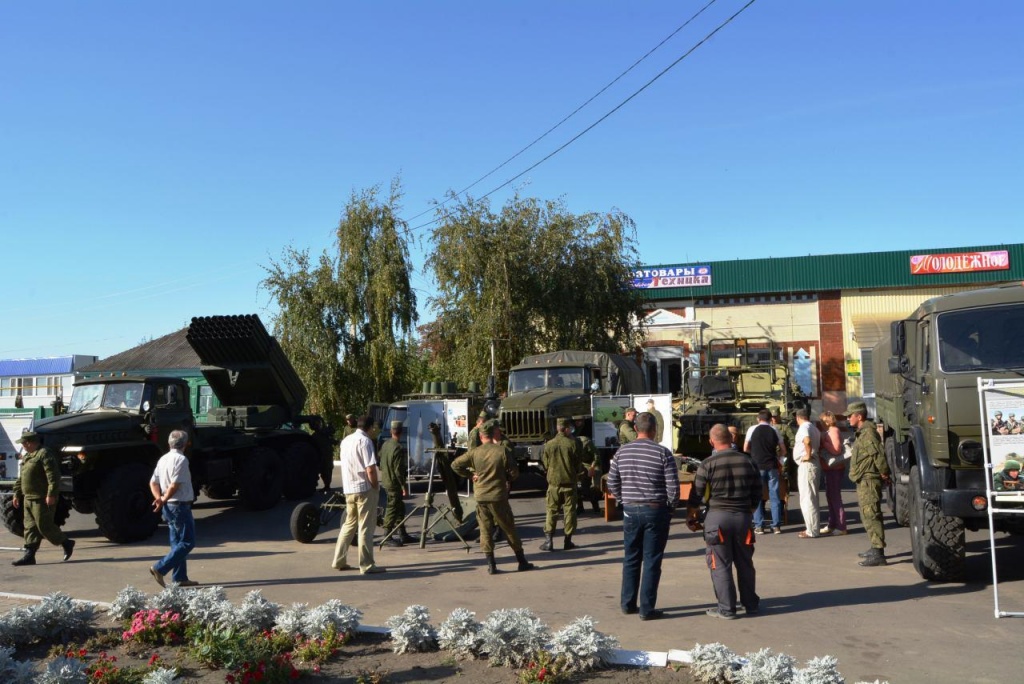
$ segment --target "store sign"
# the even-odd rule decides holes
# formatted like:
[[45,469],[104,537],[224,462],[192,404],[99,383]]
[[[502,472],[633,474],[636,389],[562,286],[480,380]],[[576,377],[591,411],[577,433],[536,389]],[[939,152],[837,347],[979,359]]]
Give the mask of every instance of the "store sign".
[[711,265],[697,265],[695,266],[682,266],[645,269],[639,269],[634,272],[633,283],[634,288],[646,289],[711,286]]
[[1008,250],[997,251],[958,253],[917,255],[910,257],[911,275],[921,275],[1006,270],[1010,268]]
[[849,359],[845,361],[846,369],[846,373],[848,377],[861,377],[861,364],[860,360],[853,359]]

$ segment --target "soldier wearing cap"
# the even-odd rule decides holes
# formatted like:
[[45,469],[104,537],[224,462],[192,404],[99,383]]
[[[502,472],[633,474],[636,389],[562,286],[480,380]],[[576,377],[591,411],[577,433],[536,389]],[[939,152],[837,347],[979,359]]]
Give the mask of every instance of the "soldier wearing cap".
[[580,444],[570,436],[573,424],[571,419],[560,416],[557,420],[557,432],[554,438],[545,443],[542,456],[548,484],[546,503],[545,541],[539,548],[544,551],[554,551],[554,534],[560,508],[563,512],[564,522],[564,549],[569,550],[575,547],[571,539],[576,527],[576,490],[579,476],[584,473]]
[[531,570],[535,567],[526,560],[521,541],[516,530],[514,516],[509,503],[509,491],[512,482],[519,474],[515,459],[507,456],[505,448],[492,441],[497,429],[497,421],[487,421],[480,429],[482,444],[455,459],[450,466],[458,476],[472,478],[477,506],[477,515],[480,527],[480,546],[487,560],[487,572],[494,575],[498,572],[494,556],[493,530],[496,525],[503,530],[517,558],[519,571]]
[[402,523],[405,517],[404,497],[407,492],[406,487],[408,468],[408,453],[401,441],[404,424],[396,419],[390,423],[391,438],[384,443],[379,452],[382,484],[387,496],[383,525],[384,529],[391,534],[387,542],[397,547],[414,540],[406,531]]
[[885,542],[881,502],[883,484],[888,482],[890,473],[883,446],[874,423],[867,418],[867,409],[864,402],[853,402],[848,405],[848,418],[850,426],[856,430],[849,469],[849,478],[856,484],[862,522],[871,541],[871,548],[859,554],[862,559],[859,564],[866,567],[888,565],[884,554]]
[[618,436],[620,446],[627,444],[637,439],[637,432],[634,427],[634,421],[638,411],[633,407],[627,407],[624,413],[624,420],[620,423]]
[[22,458],[20,473],[14,485],[12,503],[14,508],[24,508],[24,555],[11,563],[15,566],[36,565],[35,556],[43,538],[63,549],[63,561],[70,560],[76,542],[70,538],[56,525],[54,517],[59,497],[60,464],[57,458],[42,447],[40,438],[35,432],[27,431],[16,441],[24,446],[25,454]]
[[1017,453],[1012,452],[1007,455],[1007,459],[1004,463],[1002,469],[994,475],[994,491],[1021,490],[1021,480],[1019,479],[1021,466]]
[[428,429],[432,437],[434,452],[434,462],[444,484],[452,512],[460,524],[463,519],[463,511],[459,494],[459,486],[458,479],[452,468],[452,452],[446,448],[442,436],[440,423],[433,422],[428,425]]
[[470,431],[468,435],[467,447],[470,449],[477,447],[482,443],[479,435],[480,429],[484,422],[489,419],[489,414],[485,411],[481,411],[478,416],[475,426]]
[[589,417],[585,415],[572,416],[575,424],[575,438],[580,446],[582,463],[586,473],[580,480],[580,501],[578,507],[578,511],[582,509],[582,501],[589,500],[592,505],[594,512],[600,512],[599,501],[601,494],[601,481],[602,473],[600,459],[595,445],[591,438],[586,434],[586,422]]
[[350,413],[345,416],[346,425],[343,429],[342,438],[347,437],[355,432],[357,428],[357,417],[353,414]]

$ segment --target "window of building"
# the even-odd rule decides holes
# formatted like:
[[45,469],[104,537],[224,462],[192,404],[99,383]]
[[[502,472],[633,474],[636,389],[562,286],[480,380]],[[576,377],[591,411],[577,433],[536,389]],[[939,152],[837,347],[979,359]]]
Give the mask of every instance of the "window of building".
[[864,398],[875,396],[873,368],[873,350],[869,349],[860,349],[861,365],[861,376]]

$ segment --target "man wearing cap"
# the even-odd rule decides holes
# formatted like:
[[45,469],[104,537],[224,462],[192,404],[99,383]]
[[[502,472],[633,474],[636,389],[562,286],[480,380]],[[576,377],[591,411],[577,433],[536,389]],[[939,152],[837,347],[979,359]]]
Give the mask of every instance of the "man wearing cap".
[[22,557],[12,562],[13,566],[36,565],[35,555],[44,537],[52,544],[63,547],[63,561],[70,560],[76,542],[71,539],[56,525],[54,517],[59,496],[60,465],[58,459],[41,446],[41,439],[35,432],[27,431],[16,441],[24,447],[25,454],[22,458],[20,473],[14,485],[12,503],[14,508],[24,508],[24,552]]
[[342,438],[347,437],[355,432],[357,428],[357,417],[353,414],[350,413],[345,416],[346,425],[343,429]]
[[406,484],[408,468],[408,453],[401,441],[403,428],[402,421],[391,421],[390,428],[391,438],[385,442],[380,451],[381,480],[387,496],[383,525],[386,531],[392,534],[387,541],[394,546],[402,546],[413,539],[406,531],[402,522],[405,517],[405,508],[403,499],[406,493]]
[[991,435],[1004,435],[1008,434],[1007,422],[1003,420],[1002,413],[1001,411],[996,411],[991,422]]
[[883,446],[874,423],[867,419],[867,410],[865,402],[852,402],[848,408],[848,418],[850,426],[856,430],[849,469],[849,478],[856,484],[862,522],[871,541],[871,548],[859,554],[862,559],[859,564],[866,567],[881,566],[888,565],[884,553],[885,541],[881,503],[883,483],[888,482],[890,473]]
[[590,437],[586,433],[586,423],[589,417],[585,415],[573,416],[575,427],[574,436],[580,446],[581,460],[586,473],[580,480],[580,499],[577,510],[583,510],[582,502],[587,499],[591,502],[594,512],[600,513],[599,501],[601,496],[601,479],[602,473],[600,459],[595,445]]
[[480,546],[487,560],[487,574],[498,574],[494,554],[493,530],[496,525],[503,530],[518,561],[518,571],[529,571],[535,567],[526,560],[521,541],[516,531],[514,515],[509,504],[509,491],[512,482],[518,475],[518,468],[515,459],[507,456],[505,448],[493,441],[497,429],[497,421],[487,421],[480,429],[482,444],[455,459],[451,465],[454,472],[463,477],[472,478],[477,506],[477,515],[480,527]]
[[627,444],[636,440],[638,434],[634,426],[634,421],[638,411],[632,407],[627,407],[624,413],[624,420],[620,423],[618,436],[620,446]]
[[481,440],[479,435],[480,429],[484,422],[490,418],[486,411],[481,411],[478,416],[475,426],[470,431],[468,435],[467,448],[471,449],[481,445]]
[[994,491],[1021,490],[1020,469],[1020,462],[1016,453],[1011,452],[1007,456],[1007,460],[1004,462],[1002,470],[994,474]]
[[564,518],[564,550],[570,550],[576,547],[571,539],[576,527],[576,490],[578,479],[583,470],[581,449],[578,442],[571,437],[572,423],[570,418],[561,417],[557,418],[557,432],[554,438],[545,443],[542,457],[548,484],[546,502],[545,541],[539,548],[544,551],[554,551],[554,534],[560,508]]

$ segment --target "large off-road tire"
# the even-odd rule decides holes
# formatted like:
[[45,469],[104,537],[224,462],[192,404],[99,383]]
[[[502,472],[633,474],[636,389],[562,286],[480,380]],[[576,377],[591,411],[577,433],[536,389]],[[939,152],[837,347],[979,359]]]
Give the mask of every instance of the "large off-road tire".
[[943,515],[937,504],[922,497],[921,476],[918,465],[911,468],[909,491],[910,497],[910,525],[913,566],[923,579],[941,582],[958,582],[964,579],[966,568],[966,551],[965,528],[962,519]]
[[[2,514],[4,526],[13,534],[20,537],[24,536],[24,511],[23,507],[15,508],[13,504],[14,498],[13,493],[3,493],[2,498]],[[70,501],[62,495],[58,499],[53,521],[60,528],[66,523],[71,511]]]
[[229,499],[235,496],[236,488],[233,484],[223,483],[204,485],[201,489],[202,493],[209,499],[218,500]]
[[257,447],[245,456],[241,469],[239,496],[244,506],[253,510],[265,510],[271,508],[281,499],[283,486],[283,471],[282,460],[275,450],[265,447]]
[[305,502],[297,506],[293,511],[290,520],[290,530],[294,539],[301,543],[312,543],[318,534],[321,526],[321,516],[319,507],[309,502]]
[[129,543],[150,538],[156,530],[160,517],[153,509],[153,497],[149,485],[152,469],[142,463],[128,463],[109,470],[100,484],[95,501],[95,515],[98,528],[107,539],[116,543]]
[[320,454],[312,444],[305,442],[295,442],[288,446],[284,453],[284,494],[287,499],[292,500],[304,499],[315,493],[319,475],[319,466]]

